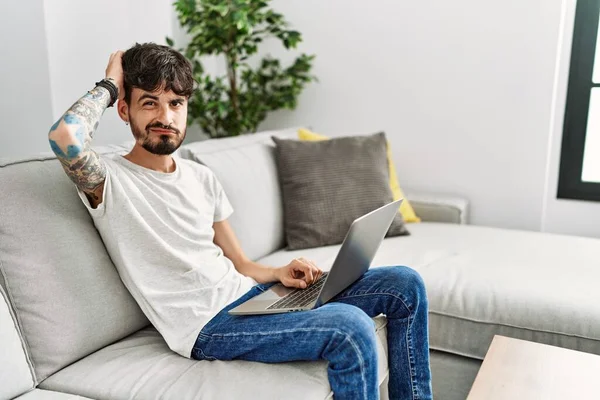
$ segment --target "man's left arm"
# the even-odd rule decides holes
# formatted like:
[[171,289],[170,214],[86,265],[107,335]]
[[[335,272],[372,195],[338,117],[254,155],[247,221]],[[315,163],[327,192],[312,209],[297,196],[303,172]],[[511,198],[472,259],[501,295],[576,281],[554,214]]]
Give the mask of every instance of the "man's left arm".
[[286,266],[275,268],[267,266],[254,262],[247,257],[243,251],[239,242],[232,228],[227,220],[216,222],[213,223],[214,237],[214,243],[222,249],[225,256],[232,261],[237,271],[244,275],[252,278],[258,283],[281,282],[286,286],[290,287],[305,288],[314,282],[322,275],[322,271],[312,262],[301,258],[295,259]]
[[259,283],[266,283],[280,281],[276,276],[275,269],[270,267],[253,262],[245,255],[237,238],[231,226],[227,220],[218,222],[214,222],[213,227],[215,233],[214,238],[214,242],[222,249],[225,256],[232,261],[237,271],[244,275],[252,278]]

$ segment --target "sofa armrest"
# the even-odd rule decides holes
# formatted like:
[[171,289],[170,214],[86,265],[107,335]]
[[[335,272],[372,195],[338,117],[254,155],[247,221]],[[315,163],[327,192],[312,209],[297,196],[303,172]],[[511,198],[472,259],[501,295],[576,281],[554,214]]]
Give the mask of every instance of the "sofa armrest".
[[426,193],[420,193],[408,193],[407,197],[419,218],[425,222],[439,222],[461,224],[468,224],[468,219],[469,203],[467,199],[457,196]]

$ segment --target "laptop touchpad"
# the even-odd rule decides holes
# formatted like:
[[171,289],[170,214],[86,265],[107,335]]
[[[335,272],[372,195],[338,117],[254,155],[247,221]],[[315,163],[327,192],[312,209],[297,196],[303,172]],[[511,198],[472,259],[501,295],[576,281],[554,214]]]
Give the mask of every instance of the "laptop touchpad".
[[270,289],[258,296],[262,300],[271,300],[275,301],[281,298],[294,291],[296,289],[285,287],[283,284],[280,283],[273,285]]

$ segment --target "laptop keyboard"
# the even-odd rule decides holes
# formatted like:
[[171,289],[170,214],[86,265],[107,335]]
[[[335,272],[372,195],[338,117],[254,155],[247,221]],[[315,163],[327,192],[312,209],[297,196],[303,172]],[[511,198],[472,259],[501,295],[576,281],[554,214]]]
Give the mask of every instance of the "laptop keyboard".
[[299,308],[307,306],[316,300],[324,283],[327,276],[328,272],[324,272],[322,276],[314,283],[306,289],[296,289],[271,305],[266,308],[268,309],[276,309]]

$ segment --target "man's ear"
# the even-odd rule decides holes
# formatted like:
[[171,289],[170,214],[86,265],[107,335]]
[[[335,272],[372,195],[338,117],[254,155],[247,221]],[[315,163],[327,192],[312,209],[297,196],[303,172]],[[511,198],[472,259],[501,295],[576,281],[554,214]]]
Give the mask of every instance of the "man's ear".
[[119,99],[117,103],[117,110],[119,115],[121,119],[127,123],[129,123],[129,114],[128,110],[129,106],[128,105],[124,99]]

